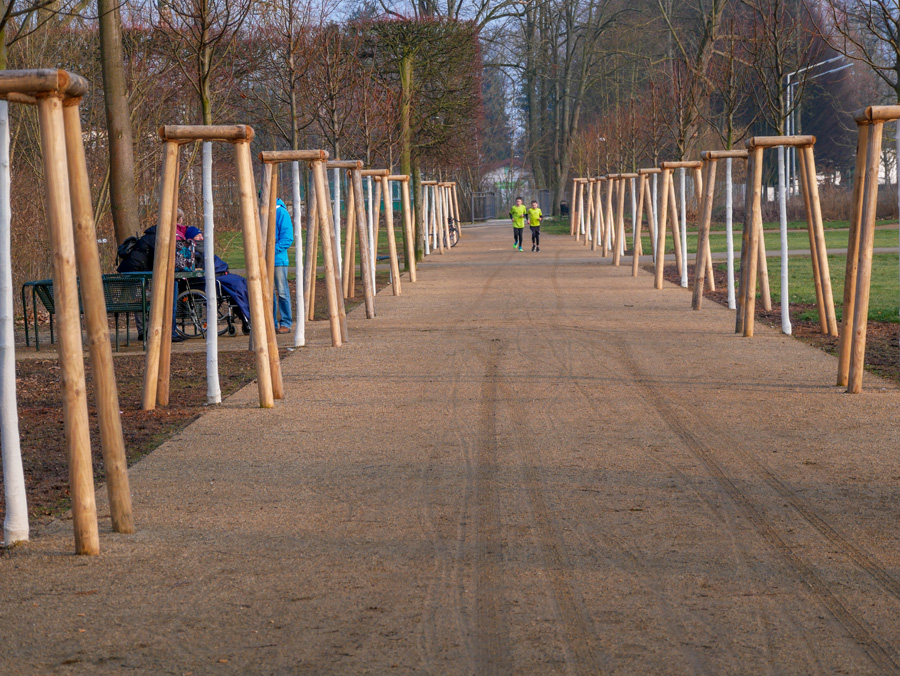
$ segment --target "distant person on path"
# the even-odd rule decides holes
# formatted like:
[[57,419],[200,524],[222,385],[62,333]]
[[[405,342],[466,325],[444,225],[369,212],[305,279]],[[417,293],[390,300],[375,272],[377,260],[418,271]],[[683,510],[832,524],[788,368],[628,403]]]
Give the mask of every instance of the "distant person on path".
[[289,333],[292,323],[292,315],[291,296],[288,281],[288,249],[293,245],[293,224],[289,213],[284,202],[279,198],[276,204],[276,229],[274,267],[275,296],[273,309],[276,329],[277,333],[284,334]]
[[522,246],[523,234],[527,209],[524,205],[523,197],[517,197],[514,204],[509,213],[511,220],[512,218],[514,233],[514,250],[523,251]]
[[532,252],[540,252],[540,227],[542,220],[542,212],[538,205],[538,202],[533,200],[531,203],[531,208],[527,210],[527,214],[529,225],[531,230],[532,244]]

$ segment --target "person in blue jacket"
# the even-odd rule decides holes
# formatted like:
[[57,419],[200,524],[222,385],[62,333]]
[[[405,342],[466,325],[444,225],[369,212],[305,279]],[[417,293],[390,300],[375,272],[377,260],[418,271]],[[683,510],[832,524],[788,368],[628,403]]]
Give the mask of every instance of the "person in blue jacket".
[[290,292],[288,281],[288,269],[289,265],[288,250],[292,245],[294,237],[292,220],[284,202],[278,198],[276,206],[276,232],[274,266],[274,286],[273,309],[277,333],[288,333],[292,325],[292,310]]

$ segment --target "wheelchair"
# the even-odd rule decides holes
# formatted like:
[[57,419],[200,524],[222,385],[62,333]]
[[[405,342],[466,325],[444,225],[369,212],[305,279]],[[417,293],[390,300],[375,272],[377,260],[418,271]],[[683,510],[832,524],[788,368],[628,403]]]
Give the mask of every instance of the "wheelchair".
[[[188,277],[177,280],[177,291],[173,325],[174,333],[184,339],[205,337],[210,324],[210,316],[205,288],[205,277]],[[250,331],[249,322],[228,293],[224,292],[220,282],[216,279],[216,301],[215,324],[218,335],[236,336],[237,330],[237,322],[240,321],[243,335],[248,335]],[[194,262],[196,258],[195,246],[193,242],[185,243],[179,241],[179,247],[176,251],[176,269],[183,272],[195,271]]]

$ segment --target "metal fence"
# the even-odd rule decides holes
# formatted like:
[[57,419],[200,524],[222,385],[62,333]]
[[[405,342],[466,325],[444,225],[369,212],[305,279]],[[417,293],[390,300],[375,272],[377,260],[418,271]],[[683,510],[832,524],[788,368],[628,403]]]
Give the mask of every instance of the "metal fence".
[[483,221],[497,218],[497,197],[495,192],[490,192],[475,192],[470,194],[470,204],[472,217],[473,221]]
[[537,200],[542,213],[548,216],[553,213],[553,201],[551,191],[546,189],[537,190]]

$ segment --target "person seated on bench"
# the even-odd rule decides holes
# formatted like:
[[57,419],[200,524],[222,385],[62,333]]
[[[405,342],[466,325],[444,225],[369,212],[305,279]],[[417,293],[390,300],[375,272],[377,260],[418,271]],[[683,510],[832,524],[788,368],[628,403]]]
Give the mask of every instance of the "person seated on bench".
[[[155,250],[156,226],[152,226],[146,230],[140,238],[131,237],[127,239],[119,246],[117,254],[121,261],[116,270],[120,273],[152,271]],[[183,225],[185,214],[183,210],[179,208],[177,213],[176,232],[176,240],[192,240],[198,242],[203,240],[202,231],[195,227]],[[134,317],[138,332],[138,340],[143,340],[144,329],[142,316],[135,312]],[[175,308],[173,303],[173,320],[172,341],[179,342],[186,340],[174,331]],[[176,292],[173,297],[177,295],[177,285]]]
[[[155,250],[156,226],[150,226],[140,238],[130,237],[118,248],[118,256],[121,260],[117,269],[119,273],[152,271]],[[241,320],[249,327],[249,299],[246,279],[238,275],[229,273],[228,265],[219,256],[214,256],[215,273],[223,292],[229,296],[242,315]],[[193,240],[199,244],[195,253],[197,270],[203,270],[202,231],[195,227],[182,225],[184,214],[179,208],[179,217],[176,226],[176,238],[182,240]],[[140,315],[135,314],[135,321],[138,328],[139,340],[143,339],[143,324]],[[175,335],[173,327],[173,340],[179,342],[185,339]]]

